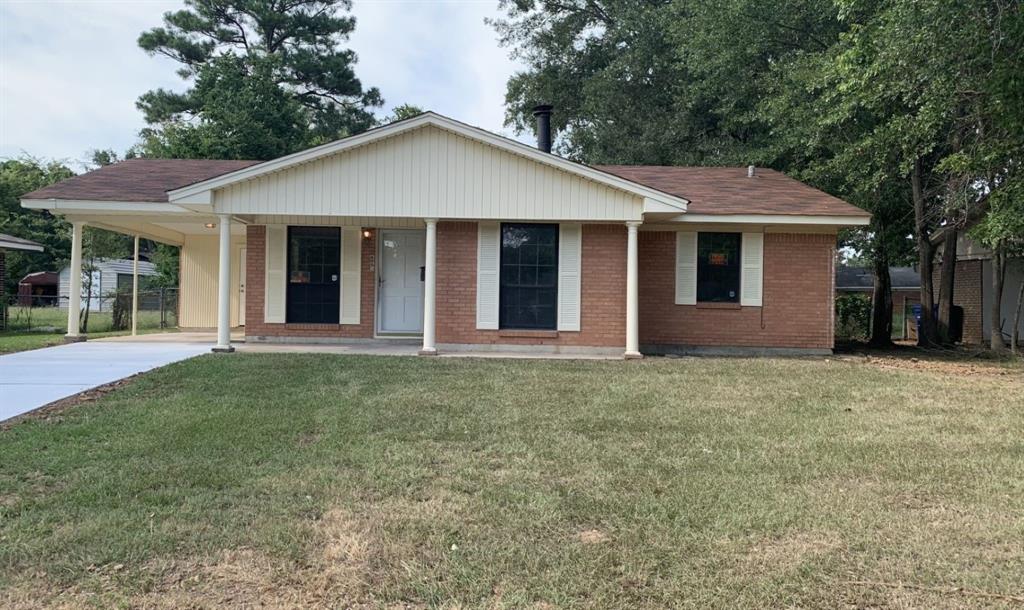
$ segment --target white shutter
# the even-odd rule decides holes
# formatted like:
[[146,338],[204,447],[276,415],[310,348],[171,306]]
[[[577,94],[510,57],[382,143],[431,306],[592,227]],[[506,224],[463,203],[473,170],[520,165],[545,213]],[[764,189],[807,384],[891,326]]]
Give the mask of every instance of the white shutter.
[[478,227],[477,279],[476,310],[476,328],[481,329],[499,329],[499,281],[500,259],[500,225],[496,223],[489,223],[480,222]]
[[558,307],[557,330],[562,331],[579,331],[581,315],[581,264],[582,230],[580,224],[561,224],[559,228],[558,259]]
[[264,307],[264,319],[266,323],[284,323],[286,319],[286,269],[287,227],[283,225],[267,225],[265,229],[265,284]]
[[742,265],[740,283],[740,305],[745,306],[762,306],[763,262],[763,233],[742,233],[741,253]]
[[677,232],[676,245],[675,278],[675,304],[686,305],[695,305],[697,300],[697,245],[698,241],[696,232]]
[[341,230],[341,255],[340,268],[341,272],[340,285],[340,311],[339,316],[340,324],[360,324],[361,296],[361,229],[357,227],[346,227]]

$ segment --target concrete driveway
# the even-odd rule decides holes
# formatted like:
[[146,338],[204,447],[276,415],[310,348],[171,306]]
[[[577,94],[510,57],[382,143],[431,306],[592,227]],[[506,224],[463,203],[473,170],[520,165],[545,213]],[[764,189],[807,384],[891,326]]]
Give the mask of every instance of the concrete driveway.
[[172,339],[173,335],[154,336],[154,340],[148,342],[143,335],[124,342],[98,340],[27,351],[0,356],[0,421],[28,412],[65,397],[142,372],[209,352],[212,344],[206,338],[193,340],[188,338]]

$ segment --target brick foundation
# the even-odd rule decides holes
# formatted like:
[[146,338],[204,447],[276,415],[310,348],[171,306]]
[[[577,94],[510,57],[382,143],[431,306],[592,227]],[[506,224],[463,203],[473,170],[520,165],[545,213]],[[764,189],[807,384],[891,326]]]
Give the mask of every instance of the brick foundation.
[[675,305],[674,298],[675,233],[671,232],[642,232],[639,240],[640,294],[639,329],[641,345],[675,345],[705,347],[758,347],[812,349],[831,349],[833,345],[832,308],[832,275],[836,236],[824,234],[766,234],[764,242],[764,307],[729,307],[702,305]]

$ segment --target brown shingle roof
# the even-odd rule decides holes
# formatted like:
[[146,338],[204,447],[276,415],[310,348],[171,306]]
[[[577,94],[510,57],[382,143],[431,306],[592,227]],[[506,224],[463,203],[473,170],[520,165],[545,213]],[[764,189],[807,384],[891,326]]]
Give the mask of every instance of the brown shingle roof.
[[595,168],[676,196],[689,200],[688,213],[699,214],[809,215],[863,217],[870,216],[866,211],[774,170],[757,167],[755,177],[747,178],[747,168],[726,167],[624,166],[599,166]]
[[130,159],[82,174],[26,194],[22,199],[52,199],[143,202],[168,202],[167,191],[176,189],[253,165],[259,161],[243,160]]

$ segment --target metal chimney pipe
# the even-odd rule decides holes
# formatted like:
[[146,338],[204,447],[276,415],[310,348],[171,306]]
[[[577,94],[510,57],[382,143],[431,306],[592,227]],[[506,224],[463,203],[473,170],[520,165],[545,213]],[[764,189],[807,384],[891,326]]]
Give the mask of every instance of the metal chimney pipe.
[[537,124],[537,145],[540,150],[547,153],[551,153],[552,139],[550,122],[553,106],[550,105],[543,104],[533,107],[533,114],[536,118]]

